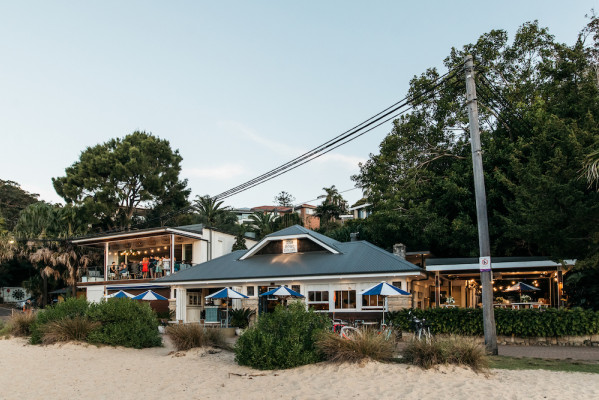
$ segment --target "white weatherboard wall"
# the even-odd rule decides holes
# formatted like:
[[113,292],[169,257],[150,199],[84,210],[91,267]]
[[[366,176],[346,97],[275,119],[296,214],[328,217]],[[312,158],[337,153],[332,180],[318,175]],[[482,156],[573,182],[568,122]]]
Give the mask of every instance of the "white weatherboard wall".
[[104,286],[98,285],[96,286],[88,286],[87,289],[87,300],[90,302],[98,303],[103,299],[104,293]]

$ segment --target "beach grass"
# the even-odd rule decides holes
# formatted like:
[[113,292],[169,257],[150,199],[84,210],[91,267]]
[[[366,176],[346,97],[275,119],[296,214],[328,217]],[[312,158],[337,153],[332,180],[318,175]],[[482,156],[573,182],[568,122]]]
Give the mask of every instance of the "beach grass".
[[491,356],[489,359],[489,367],[493,369],[524,370],[547,370],[552,371],[575,372],[599,373],[599,362],[595,361],[567,360],[548,359],[536,358],[526,358],[503,356]]

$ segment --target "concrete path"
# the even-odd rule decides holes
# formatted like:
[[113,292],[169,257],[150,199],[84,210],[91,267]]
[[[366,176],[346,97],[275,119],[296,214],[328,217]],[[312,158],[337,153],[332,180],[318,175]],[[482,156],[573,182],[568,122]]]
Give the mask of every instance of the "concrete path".
[[498,345],[499,355],[504,356],[534,358],[557,359],[568,359],[590,361],[599,361],[599,347],[594,347],[548,346],[529,346],[507,345]]

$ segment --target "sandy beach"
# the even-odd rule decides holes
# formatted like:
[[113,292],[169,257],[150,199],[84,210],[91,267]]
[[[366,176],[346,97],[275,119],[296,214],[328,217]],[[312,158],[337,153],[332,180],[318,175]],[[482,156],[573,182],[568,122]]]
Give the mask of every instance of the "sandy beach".
[[574,395],[578,400],[599,398],[599,380],[595,374],[538,371],[516,371],[492,370],[488,377],[466,369],[450,367],[427,371],[405,365],[370,362],[359,365],[333,365],[325,363],[280,371],[258,371],[236,365],[233,354],[225,351],[196,349],[185,352],[176,352],[167,344],[161,348],[139,350],[96,346],[74,343],[46,346],[31,346],[23,339],[0,340],[0,399],[40,399],[47,398],[94,399],[267,399],[277,398],[294,399],[320,399],[343,398],[422,399],[556,399]]

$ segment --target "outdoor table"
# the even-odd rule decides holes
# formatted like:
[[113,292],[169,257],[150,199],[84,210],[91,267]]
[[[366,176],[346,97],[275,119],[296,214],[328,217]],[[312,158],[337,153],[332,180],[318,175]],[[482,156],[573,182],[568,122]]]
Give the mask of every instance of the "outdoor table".
[[453,308],[457,306],[453,304],[452,304],[441,304],[440,307],[445,308]]

